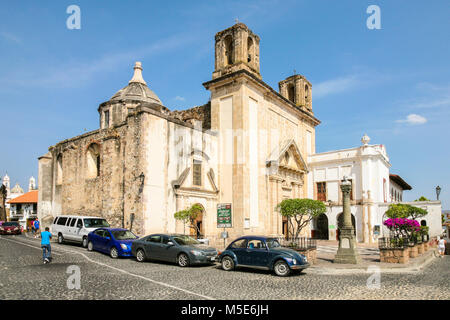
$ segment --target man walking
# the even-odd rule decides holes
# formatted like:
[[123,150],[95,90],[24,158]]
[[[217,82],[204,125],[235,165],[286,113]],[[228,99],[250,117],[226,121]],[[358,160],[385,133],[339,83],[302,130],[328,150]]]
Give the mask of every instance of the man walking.
[[40,226],[39,219],[38,221],[37,217],[33,223],[33,230],[35,234],[34,235],[35,238],[39,237],[38,236],[38,234]]
[[51,262],[52,257],[51,256],[51,249],[50,240],[52,237],[51,233],[49,231],[49,227],[46,227],[44,232],[41,232],[41,246],[43,250],[43,258],[44,264]]

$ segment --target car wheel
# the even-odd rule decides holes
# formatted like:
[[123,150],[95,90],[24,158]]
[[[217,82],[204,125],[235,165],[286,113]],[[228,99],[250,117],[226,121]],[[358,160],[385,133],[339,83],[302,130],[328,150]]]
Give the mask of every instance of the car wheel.
[[88,240],[87,237],[83,237],[82,243],[82,247],[86,248],[88,244]]
[[189,258],[185,253],[181,253],[178,257],[178,265],[181,267],[185,267],[189,266]]
[[232,258],[228,256],[226,256],[222,259],[221,263],[222,265],[222,269],[226,271],[230,271],[234,269],[234,262]]
[[144,250],[140,249],[138,249],[136,253],[136,258],[138,262],[144,262],[146,258],[145,259],[145,255]]
[[93,251],[93,243],[90,241],[89,240],[87,248],[89,252],[90,251]]
[[291,270],[290,269],[287,263],[283,260],[279,260],[275,263],[274,267],[274,271],[276,275],[281,276],[287,276],[289,275]]
[[110,254],[111,258],[115,259],[118,258],[119,254],[118,255],[118,251],[116,247],[112,247],[110,250]]
[[64,238],[62,234],[58,234],[58,244],[63,244],[64,242]]

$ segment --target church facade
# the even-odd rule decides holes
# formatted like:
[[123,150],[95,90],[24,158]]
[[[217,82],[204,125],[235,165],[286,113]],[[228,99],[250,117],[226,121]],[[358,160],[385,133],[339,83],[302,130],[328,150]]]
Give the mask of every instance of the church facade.
[[217,210],[219,205],[231,206],[231,225],[226,230],[231,238],[248,234],[282,236],[286,231],[287,224],[276,209],[276,205],[286,198],[306,198],[308,194],[308,156],[315,153],[315,128],[320,122],[313,114],[310,82],[302,75],[294,75],[279,82],[278,92],[262,80],[259,61],[259,37],[244,24],[239,23],[215,35],[215,67],[211,80],[202,84],[210,93],[210,101],[204,105],[181,111],[170,111],[147,85],[142,75],[142,64],[136,63],[133,76],[128,85],[99,106],[99,129],[60,142],[50,147],[48,153],[39,158],[39,195],[38,214],[43,223],[50,223],[54,216],[61,214],[104,216],[112,226],[130,228],[137,234],[184,232],[186,225],[174,219],[174,213],[199,203],[203,209],[196,222],[201,234],[213,244],[222,244],[221,233],[224,229],[218,226]]

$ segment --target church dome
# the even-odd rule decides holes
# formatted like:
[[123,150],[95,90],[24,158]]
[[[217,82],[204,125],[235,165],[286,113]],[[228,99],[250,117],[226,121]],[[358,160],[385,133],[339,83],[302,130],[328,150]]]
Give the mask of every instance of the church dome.
[[142,76],[142,67],[141,62],[136,62],[134,68],[134,74],[128,85],[120,90],[115,94],[111,97],[110,101],[131,100],[135,100],[140,101],[162,105],[162,103],[158,96],[150,89],[148,87],[145,81]]

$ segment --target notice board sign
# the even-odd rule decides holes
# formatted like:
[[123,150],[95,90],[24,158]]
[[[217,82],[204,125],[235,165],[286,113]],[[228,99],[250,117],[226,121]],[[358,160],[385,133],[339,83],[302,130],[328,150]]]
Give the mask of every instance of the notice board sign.
[[231,204],[229,203],[227,204],[218,204],[217,207],[217,227],[220,228],[231,228],[232,226],[232,217]]

